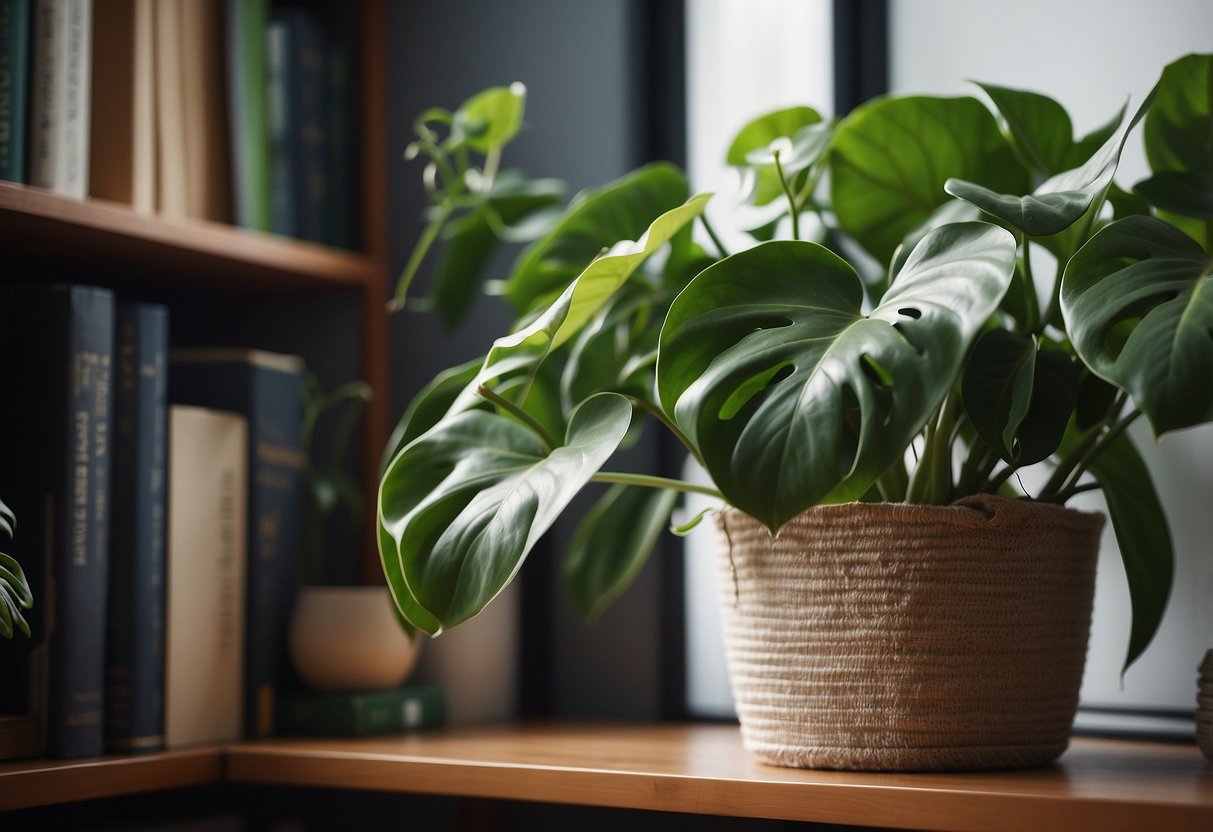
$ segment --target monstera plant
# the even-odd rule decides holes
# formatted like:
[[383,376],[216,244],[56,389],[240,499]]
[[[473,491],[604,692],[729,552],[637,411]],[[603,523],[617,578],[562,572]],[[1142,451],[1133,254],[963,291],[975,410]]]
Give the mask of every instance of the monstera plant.
[[[680,492],[703,491],[761,521],[772,534],[810,506],[851,501],[939,504],[986,492],[1061,504],[1080,491],[1103,489],[1133,598],[1126,668],[1150,642],[1167,602],[1173,567],[1167,521],[1145,465],[1125,428],[1144,415],[1157,435],[1213,420],[1213,146],[1213,60],[1193,54],[1168,66],[1149,98],[1078,138],[1064,108],[1046,95],[979,84],[982,97],[882,97],[835,122],[804,106],[770,113],[743,128],[725,161],[741,175],[756,220],[746,247],[728,251],[703,214],[709,194],[691,195],[684,174],[668,164],[651,164],[559,208],[559,187],[499,168],[502,149],[522,124],[522,87],[486,90],[456,110],[423,113],[409,155],[424,158],[431,221],[400,283],[396,305],[406,305],[409,282],[428,253],[438,252],[430,305],[457,322],[497,241],[532,238],[505,279],[484,284],[511,304],[517,320],[482,359],[445,371],[415,398],[392,441],[379,496],[379,553],[398,611],[414,627],[433,635],[474,616],[514,578],[537,540],[588,483],[609,484],[574,536],[563,568],[568,589],[593,616],[629,582],[670,520]],[[615,469],[616,452],[650,424],[672,433],[711,476],[711,487]],[[1113,182],[1122,149],[1139,124],[1153,175],[1128,190]],[[1039,463],[1046,473],[1029,489],[1018,473]]]
[[[33,598],[27,580],[18,562],[10,555],[0,552],[0,636],[10,639],[18,628],[27,636],[31,635],[29,625],[21,611],[32,608]],[[15,514],[0,500],[0,531],[12,538],[16,522]]]

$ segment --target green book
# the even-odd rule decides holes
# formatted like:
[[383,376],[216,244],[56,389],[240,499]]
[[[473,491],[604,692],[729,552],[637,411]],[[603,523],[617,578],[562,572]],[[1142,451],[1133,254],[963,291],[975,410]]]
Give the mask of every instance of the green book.
[[27,98],[29,47],[29,0],[0,0],[0,180],[21,182],[25,180],[27,117]]
[[415,685],[384,692],[340,694],[303,693],[282,697],[277,714],[277,734],[282,735],[327,736],[369,736],[437,726],[446,722],[446,699],[441,687]]

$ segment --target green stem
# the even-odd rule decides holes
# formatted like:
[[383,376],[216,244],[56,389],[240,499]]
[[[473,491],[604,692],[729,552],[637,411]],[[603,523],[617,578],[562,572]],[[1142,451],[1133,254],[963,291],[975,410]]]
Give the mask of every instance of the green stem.
[[1062,458],[1041,492],[1042,497],[1060,492],[1066,482],[1071,480],[1073,472],[1080,467],[1090,448],[1097,443],[1102,432],[1108,429],[1120,413],[1126,400],[1126,394],[1122,391],[1114,400],[1100,423],[1092,427],[1068,454]]
[[1090,482],[1080,485],[1075,485],[1056,494],[1048,498],[1047,501],[1059,504],[1064,504],[1072,497],[1078,494],[1090,491],[1102,489],[1102,485],[1098,482]]
[[777,174],[779,178],[782,189],[789,204],[792,229],[792,237],[795,241],[800,239],[799,226],[799,212],[797,202],[795,196],[792,192],[790,184],[786,178],[780,160],[780,153],[777,149],[774,153],[774,162]]
[[500,409],[510,413],[535,434],[545,446],[547,452],[551,452],[560,445],[533,416],[520,407],[489,388],[482,384],[477,389],[477,394],[493,404]]
[[1096,441],[1086,450],[1062,485],[1059,494],[1063,494],[1077,485],[1079,479],[1087,469],[1089,465],[1108,445],[1119,437],[1137,419],[1142,415],[1142,411],[1134,409],[1106,430],[1101,432]]
[[706,467],[701,456],[688,437],[661,409],[651,402],[636,398],[630,398],[632,405],[652,415],[660,421],[678,440],[688,451],[701,467]]
[[1040,317],[1039,300],[1037,294],[1031,265],[1030,246],[1030,241],[1026,234],[1020,234],[1020,241],[1023,252],[1022,258],[1025,296],[1025,330],[1036,335],[1043,327]]
[[452,214],[453,209],[450,203],[444,203],[438,215],[434,217],[426,227],[411,254],[398,280],[394,298],[389,303],[388,308],[391,313],[405,308],[408,289],[426,255]]
[[715,489],[708,486],[700,486],[680,480],[650,475],[599,471],[590,478],[592,482],[630,485],[653,488],[665,489],[707,495],[727,502],[722,494]]
[[729,253],[711,225],[704,213],[700,213],[698,218],[722,258],[728,257]]

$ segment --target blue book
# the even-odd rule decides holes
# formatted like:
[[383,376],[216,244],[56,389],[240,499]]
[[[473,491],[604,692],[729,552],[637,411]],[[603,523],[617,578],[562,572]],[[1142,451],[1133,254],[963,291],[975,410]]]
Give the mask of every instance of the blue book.
[[6,286],[0,290],[0,354],[5,356],[7,385],[22,394],[0,410],[0,433],[5,439],[4,465],[0,465],[0,494],[15,514],[20,532],[9,551],[23,565],[36,604],[28,616],[32,637],[0,641],[0,712],[33,714],[38,720],[40,751],[54,757],[93,756],[102,753],[112,390],[111,375],[114,334],[114,299],[109,290],[71,285]]
[[122,302],[117,311],[114,377],[115,391],[111,496],[111,539],[106,670],[106,749],[116,753],[138,753],[159,750],[164,744],[166,482],[168,310],[162,305]]
[[237,412],[247,417],[249,428],[248,474],[250,486],[247,519],[247,580],[244,707],[246,736],[262,737],[274,734],[275,701],[284,670],[286,624],[298,587],[297,565],[301,514],[303,454],[301,433],[303,361],[297,357],[245,349],[199,348],[170,351],[169,402]]
[[27,98],[29,56],[29,0],[0,0],[0,180],[24,183],[26,174]]

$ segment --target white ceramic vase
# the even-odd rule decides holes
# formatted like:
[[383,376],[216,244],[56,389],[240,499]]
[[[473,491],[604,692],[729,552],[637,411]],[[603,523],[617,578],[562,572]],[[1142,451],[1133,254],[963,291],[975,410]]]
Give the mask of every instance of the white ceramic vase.
[[288,639],[288,653],[296,673],[312,689],[325,692],[366,692],[391,689],[403,684],[416,663],[421,639],[410,640],[396,619],[387,588],[382,586],[305,586],[301,590],[290,620]]

